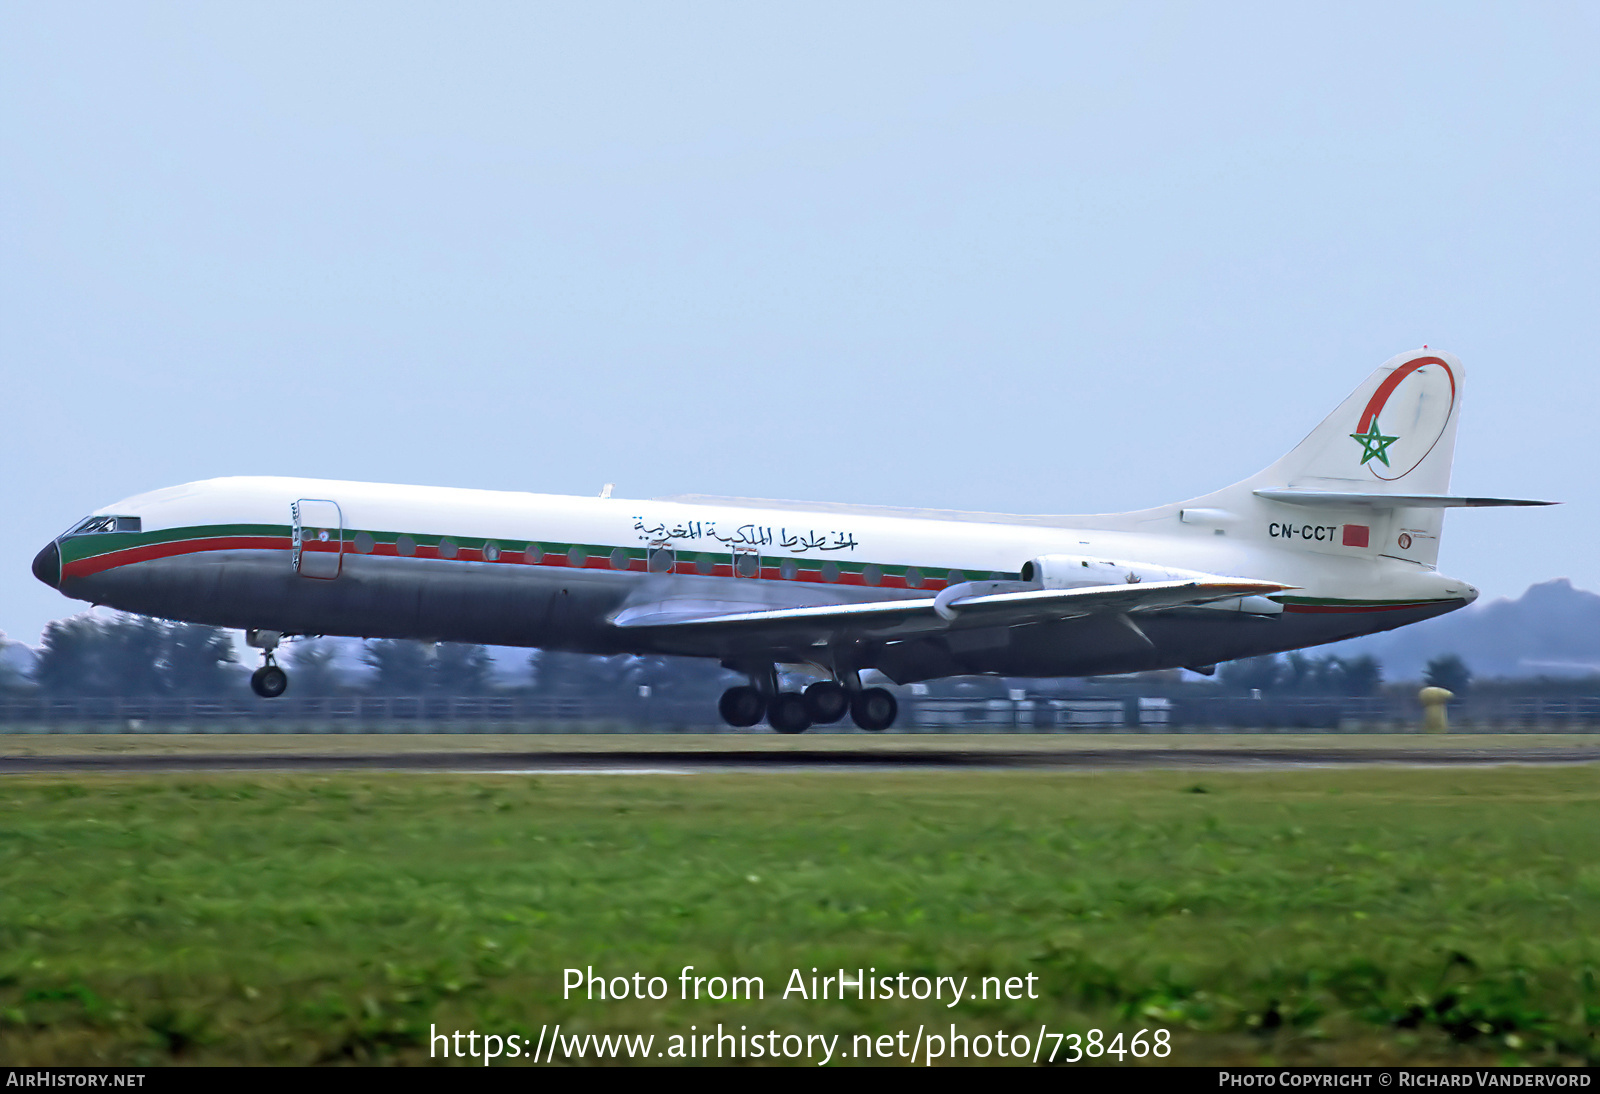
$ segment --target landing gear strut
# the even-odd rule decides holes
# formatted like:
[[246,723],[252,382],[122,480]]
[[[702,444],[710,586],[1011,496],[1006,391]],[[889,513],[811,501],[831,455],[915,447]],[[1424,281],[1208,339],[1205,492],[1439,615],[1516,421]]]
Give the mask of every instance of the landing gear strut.
[[286,691],[288,684],[287,674],[275,662],[274,653],[282,638],[282,632],[252,629],[246,632],[246,644],[263,650],[263,665],[252,674],[250,681],[252,690],[260,697],[270,699],[279,697]]
[[734,666],[749,674],[750,685],[729,688],[719,700],[719,713],[727,724],[740,728],[752,726],[764,717],[776,732],[788,734],[802,733],[813,724],[814,718],[807,699],[798,693],[780,691],[778,674],[775,664],[745,664]]
[[859,728],[872,731],[887,730],[894,722],[899,709],[895,697],[883,688],[861,688],[858,674],[850,671],[839,673],[839,679],[814,682],[803,693],[779,691],[775,665],[756,669],[744,668],[751,676],[751,684],[727,689],[717,706],[724,723],[739,728],[748,728],[765,718],[774,731],[786,734],[803,733],[813,725],[830,725],[838,722],[848,713]]
[[751,727],[765,717],[770,726],[779,733],[803,733],[813,722],[806,699],[795,692],[779,692],[767,697],[756,686],[737,686],[725,691],[718,704],[719,713],[727,725],[739,728]]

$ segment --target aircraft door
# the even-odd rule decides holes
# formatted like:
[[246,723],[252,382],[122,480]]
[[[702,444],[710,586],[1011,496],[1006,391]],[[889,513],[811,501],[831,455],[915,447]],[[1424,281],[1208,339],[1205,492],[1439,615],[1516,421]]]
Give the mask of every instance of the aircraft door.
[[335,501],[321,499],[300,499],[291,505],[293,521],[292,540],[292,559],[295,570],[303,577],[327,580],[336,579],[341,573],[344,533],[341,509]]

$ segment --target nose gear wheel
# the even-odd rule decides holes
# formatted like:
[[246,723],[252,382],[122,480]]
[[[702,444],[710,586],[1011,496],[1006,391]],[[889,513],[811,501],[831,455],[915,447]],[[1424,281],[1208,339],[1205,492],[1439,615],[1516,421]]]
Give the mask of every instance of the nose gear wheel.
[[287,674],[274,663],[269,663],[258,669],[252,674],[250,682],[253,691],[260,697],[270,699],[279,697],[286,691],[288,684]]

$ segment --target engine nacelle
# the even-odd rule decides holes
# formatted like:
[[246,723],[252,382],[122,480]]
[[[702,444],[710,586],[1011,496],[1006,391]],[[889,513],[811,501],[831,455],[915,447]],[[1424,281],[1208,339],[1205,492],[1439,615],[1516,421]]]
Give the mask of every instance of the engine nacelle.
[[[1073,555],[1047,555],[1035,557],[1023,564],[1020,575],[1023,581],[1042,589],[1069,589],[1122,584],[1181,581],[1224,581],[1228,579],[1215,574],[1143,563]],[[1283,612],[1283,605],[1262,596],[1250,596],[1194,606],[1257,615],[1277,615]]]
[[1124,583],[1159,582],[1190,580],[1216,580],[1215,575],[1147,564],[1076,555],[1046,555],[1030,559],[1021,568],[1021,580],[1045,589],[1068,589]]

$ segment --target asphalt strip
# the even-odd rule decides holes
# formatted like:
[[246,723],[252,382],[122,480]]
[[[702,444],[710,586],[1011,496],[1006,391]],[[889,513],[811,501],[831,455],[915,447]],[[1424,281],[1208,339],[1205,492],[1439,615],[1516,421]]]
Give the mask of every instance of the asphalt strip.
[[524,774],[673,774],[722,771],[789,773],[804,771],[942,769],[960,770],[1202,768],[1278,768],[1360,766],[1458,767],[1509,764],[1562,765],[1600,762],[1600,747],[1573,748],[1351,749],[1308,748],[1286,749],[1231,748],[1015,751],[934,750],[910,752],[868,748],[844,751],[677,750],[673,751],[559,752],[301,754],[24,756],[0,757],[0,775],[55,773],[100,773],[388,771]]
[[415,772],[421,774],[479,774],[521,776],[577,775],[642,776],[690,776],[698,772],[683,768],[586,768],[582,769],[562,768],[522,768],[498,770],[466,770],[445,768],[435,771]]

